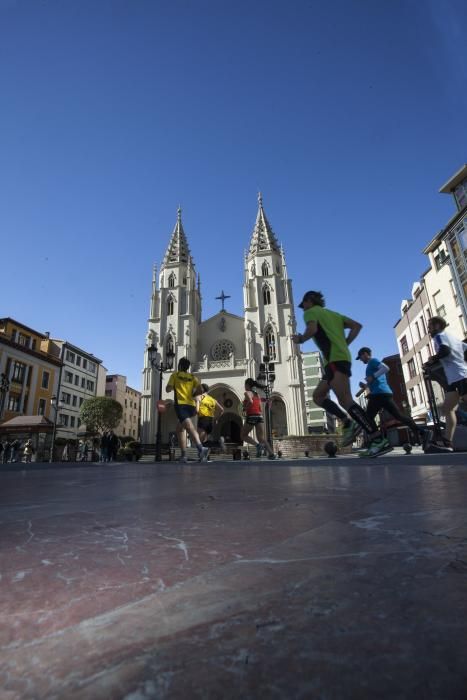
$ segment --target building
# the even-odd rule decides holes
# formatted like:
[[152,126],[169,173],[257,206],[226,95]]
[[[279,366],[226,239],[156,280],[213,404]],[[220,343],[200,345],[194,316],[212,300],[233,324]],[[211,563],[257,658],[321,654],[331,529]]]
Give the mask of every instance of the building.
[[323,376],[324,370],[322,359],[319,351],[303,352],[303,364],[304,386],[306,406],[306,420],[308,433],[312,433],[335,432],[336,426],[336,421],[334,417],[323,409],[315,404],[313,400],[313,392]]
[[396,354],[395,354],[382,358],[382,362],[389,367],[389,371],[386,376],[390,387],[393,393],[393,399],[399,409],[405,413],[409,407],[409,403],[400,356]]
[[36,331],[10,317],[0,319],[0,373],[4,375],[4,388],[0,397],[0,422],[9,420],[18,416],[44,416],[52,421],[54,420],[52,398],[57,395],[62,367],[62,362],[57,352],[50,347],[48,334]]
[[58,396],[57,437],[76,440],[79,432],[85,432],[86,426],[82,426],[80,416],[80,408],[84,400],[98,396],[105,396],[105,377],[106,371],[102,364],[102,361],[87,351],[67,341],[56,339],[48,339],[49,348],[54,348],[63,363],[62,373],[60,379]]
[[108,374],[106,377],[105,396],[115,399],[121,404],[123,411],[123,417],[114,431],[117,435],[123,437],[130,436],[136,440],[139,439],[141,392],[140,392],[126,385],[126,376],[115,374]]
[[[275,382],[272,394],[272,427],[275,435],[304,435],[306,431],[306,417],[301,354],[290,337],[295,331],[295,320],[292,284],[288,277],[285,255],[266,217],[260,195],[258,213],[243,264],[244,315],[240,317],[225,310],[225,300],[229,298],[223,291],[219,297],[222,306],[219,312],[210,318],[202,320],[200,283],[182,223],[180,208],[158,276],[154,268],[143,374],[143,388],[141,402],[141,438],[143,443],[154,443],[158,417],[156,406],[161,386],[161,397],[168,399],[159,372],[150,365],[147,348],[156,344],[165,362],[169,351],[175,354],[175,366],[180,358],[186,356],[191,362],[191,368],[202,381],[210,385],[212,394],[226,410],[214,429],[213,440],[221,436],[238,442],[243,418],[241,404],[244,393],[244,382],[247,377],[256,377],[265,354],[275,363]],[[175,414],[173,410],[162,413],[161,434],[164,443],[177,424]]]

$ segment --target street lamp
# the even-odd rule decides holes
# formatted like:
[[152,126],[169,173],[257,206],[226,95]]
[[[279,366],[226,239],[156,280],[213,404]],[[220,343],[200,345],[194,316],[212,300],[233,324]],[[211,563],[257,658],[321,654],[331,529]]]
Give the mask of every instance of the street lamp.
[[[162,382],[164,373],[173,369],[175,353],[170,345],[166,352],[166,359],[165,364],[162,360],[161,355],[156,345],[153,343],[147,348],[149,362],[152,368],[159,373],[158,405],[162,398]],[[156,451],[155,458],[156,461],[162,461],[161,446],[161,416],[159,412],[157,420],[157,426],[155,450]]]
[[49,459],[49,463],[53,462],[54,449],[56,436],[57,420],[58,410],[63,408],[65,405],[63,402],[59,401],[57,396],[53,395],[50,400],[51,402],[51,406],[54,411],[54,416],[52,437],[50,454]]
[[6,396],[9,390],[10,383],[8,378],[6,374],[2,373],[0,376],[0,420],[2,419],[5,401]]
[[263,361],[259,367],[259,373],[257,379],[265,383],[266,409],[266,427],[267,439],[272,448],[272,419],[271,404],[272,386],[276,378],[275,371],[275,366],[274,362],[270,362],[270,358],[269,355],[263,355]]

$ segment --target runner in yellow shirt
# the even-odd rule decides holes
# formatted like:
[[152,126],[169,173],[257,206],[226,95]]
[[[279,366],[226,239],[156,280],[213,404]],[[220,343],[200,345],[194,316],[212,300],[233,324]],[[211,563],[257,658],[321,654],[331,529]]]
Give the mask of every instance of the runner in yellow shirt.
[[192,422],[192,418],[196,415],[196,404],[195,397],[203,391],[199,380],[192,374],[188,372],[190,365],[190,361],[186,358],[180,358],[178,365],[178,371],[172,373],[168,381],[166,388],[167,392],[175,392],[174,405],[176,414],[179,421],[177,425],[176,430],[181,451],[181,461],[187,463],[186,448],[186,432],[187,430],[196,445],[199,455],[199,461],[207,461],[209,449],[202,446],[198,433]]
[[204,392],[196,397],[196,402],[198,417],[198,422],[197,424],[198,432],[201,442],[204,443],[208,438],[212,431],[214,423],[224,412],[224,408],[220,405],[216,399],[209,395],[209,386],[206,384],[201,384],[202,391]]

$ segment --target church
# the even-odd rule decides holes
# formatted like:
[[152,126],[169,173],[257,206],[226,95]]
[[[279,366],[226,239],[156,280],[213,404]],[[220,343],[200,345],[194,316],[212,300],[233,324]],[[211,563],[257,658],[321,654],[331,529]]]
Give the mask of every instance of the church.
[[296,329],[292,284],[288,277],[284,250],[279,244],[265,213],[261,195],[259,195],[257,217],[243,264],[243,288],[244,308],[243,317],[230,313],[224,309],[225,293],[220,294],[222,309],[210,318],[203,320],[199,277],[183,226],[180,207],[177,216],[177,220],[158,274],[154,266],[144,361],[141,406],[141,439],[144,444],[154,444],[159,419],[162,443],[167,443],[177,421],[173,408],[158,414],[157,403],[159,399],[173,398],[173,394],[166,394],[165,388],[170,372],[161,373],[151,365],[147,350],[153,344],[157,346],[163,368],[169,354],[174,354],[174,369],[183,356],[191,361],[190,371],[210,387],[210,394],[224,407],[224,413],[215,426],[211,439],[218,440],[221,435],[229,442],[239,442],[245,378],[258,376],[260,364],[266,354],[274,364],[275,380],[272,386],[271,423],[274,437],[306,434],[306,411],[301,352],[290,338]]

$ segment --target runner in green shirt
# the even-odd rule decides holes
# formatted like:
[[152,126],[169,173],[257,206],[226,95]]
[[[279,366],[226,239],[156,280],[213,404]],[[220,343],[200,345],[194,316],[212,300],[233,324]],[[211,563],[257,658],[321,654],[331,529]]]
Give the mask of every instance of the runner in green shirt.
[[[312,337],[320,350],[324,361],[324,377],[314,391],[313,400],[327,411],[344,421],[344,444],[350,444],[361,428],[367,433],[370,440],[370,447],[361,456],[375,457],[393,450],[388,441],[382,436],[375,423],[355,401],[352,396],[350,384],[351,368],[351,355],[348,347],[360,332],[362,325],[348,317],[334,311],[325,308],[325,300],[321,292],[307,291],[298,307],[304,309],[305,333],[293,335],[293,341],[299,345]],[[341,408],[329,398],[330,388],[334,391],[339,401],[353,420],[352,422]],[[346,335],[346,328],[351,332]]]

